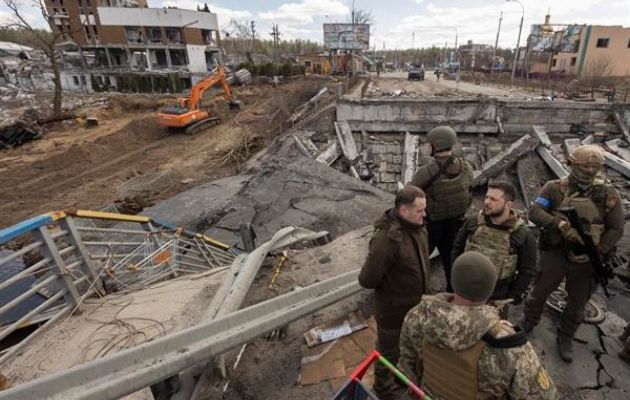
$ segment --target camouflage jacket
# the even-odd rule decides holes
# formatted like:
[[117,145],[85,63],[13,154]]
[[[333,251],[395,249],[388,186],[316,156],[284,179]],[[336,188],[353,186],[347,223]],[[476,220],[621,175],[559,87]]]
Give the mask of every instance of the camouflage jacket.
[[[497,308],[490,305],[474,306],[460,306],[452,303],[453,295],[444,293],[433,296],[425,296],[420,303],[407,314],[403,324],[400,340],[400,355],[398,366],[407,375],[422,385],[422,350],[424,340],[440,348],[459,351],[469,348],[480,341],[486,333],[499,338],[514,333],[513,329],[500,321]],[[487,345],[481,353],[478,364],[478,398],[487,399],[539,399],[546,400],[559,398],[556,388],[530,343],[521,346],[509,348],[494,348]]]

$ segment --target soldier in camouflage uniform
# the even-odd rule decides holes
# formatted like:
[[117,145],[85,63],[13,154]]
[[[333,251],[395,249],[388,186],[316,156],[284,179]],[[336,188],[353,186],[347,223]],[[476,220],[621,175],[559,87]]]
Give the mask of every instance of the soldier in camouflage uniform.
[[[423,223],[427,199],[421,189],[408,185],[397,193],[394,208],[387,210],[375,224],[375,231],[369,245],[369,253],[359,275],[359,282],[363,288],[375,289],[375,315],[377,326],[377,339],[376,348],[385,357],[394,363],[398,360],[400,328],[407,312],[420,302],[422,296],[426,291],[428,280],[429,254],[426,233]],[[395,382],[393,374],[378,362],[375,366],[375,376],[374,389],[382,400],[395,396],[395,392],[401,388]]]
[[[495,181],[489,183],[484,200],[484,207],[477,215],[469,217],[460,230],[453,247],[453,260],[466,251],[477,251],[489,257],[497,269],[498,279],[494,292],[490,299],[495,300],[511,299],[513,304],[519,304],[536,271],[537,255],[537,248],[535,235],[525,224],[513,208],[513,202],[516,196],[516,189],[512,184],[506,181]],[[501,315],[503,319],[508,319],[508,306],[504,305]]]
[[429,253],[438,248],[445,273],[447,289],[451,293],[450,277],[452,246],[456,236],[464,220],[465,215],[472,201],[471,189],[473,176],[472,168],[465,160],[452,153],[452,148],[457,142],[457,136],[453,128],[446,126],[439,126],[434,128],[427,134],[427,138],[432,147],[433,160],[419,167],[410,184],[422,188],[427,194],[427,226],[429,237]]
[[498,308],[485,304],[493,291],[497,278],[496,269],[488,258],[480,253],[472,251],[459,256],[453,264],[452,279],[454,294],[443,293],[433,296],[424,296],[420,304],[412,309],[405,318],[401,333],[399,367],[403,372],[423,386],[433,398],[448,400],[510,399],[533,399],[550,400],[559,398],[556,388],[522,331],[518,333],[508,322],[500,320]]
[[526,302],[524,313],[525,317],[520,324],[524,330],[531,331],[539,322],[547,298],[565,278],[568,300],[560,319],[557,341],[559,355],[566,362],[572,362],[572,338],[583,320],[585,307],[595,288],[594,271],[585,252],[582,240],[577,231],[558,210],[567,207],[574,207],[583,224],[583,228],[592,238],[600,254],[604,257],[610,253],[623,234],[625,221],[620,195],[615,188],[596,179],[597,174],[604,164],[604,157],[600,147],[593,145],[584,145],[577,148],[568,158],[571,169],[569,178],[550,181],[545,184],[529,211],[529,219],[542,228],[540,262],[542,270],[530,297]]

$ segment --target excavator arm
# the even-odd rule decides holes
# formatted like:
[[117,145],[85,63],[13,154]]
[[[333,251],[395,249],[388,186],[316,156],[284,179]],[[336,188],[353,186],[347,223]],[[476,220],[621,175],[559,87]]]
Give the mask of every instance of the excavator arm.
[[207,77],[193,86],[191,90],[191,94],[188,100],[188,107],[190,111],[198,110],[204,92],[208,89],[218,84],[222,86],[226,99],[231,105],[235,104],[231,88],[228,83],[227,76],[223,67],[219,65],[216,73]]
[[219,119],[209,114],[207,110],[201,110],[200,105],[202,97],[205,91],[216,85],[220,84],[231,109],[240,109],[239,103],[234,100],[233,94],[226,75],[225,70],[222,66],[218,66],[217,71],[197,83],[192,87],[190,97],[180,98],[177,105],[163,107],[158,114],[158,119],[160,124],[170,129],[185,129],[186,133],[193,133],[203,128],[210,123],[216,123]]

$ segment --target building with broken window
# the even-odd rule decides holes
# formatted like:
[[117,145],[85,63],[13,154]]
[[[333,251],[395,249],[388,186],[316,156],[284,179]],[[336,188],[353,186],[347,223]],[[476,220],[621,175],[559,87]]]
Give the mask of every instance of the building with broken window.
[[630,75],[630,28],[621,26],[588,25],[574,24],[554,24],[550,22],[550,16],[546,14],[544,24],[533,25],[527,40],[526,56],[529,72],[552,73],[578,76],[621,77]]
[[64,89],[89,91],[110,90],[149,92],[179,91],[187,88],[207,75],[219,61],[219,39],[217,15],[206,11],[197,11],[174,8],[150,8],[145,0],[44,0],[51,17],[49,21],[52,31],[61,34],[62,40],[59,44],[63,54],[64,68],[62,75]]

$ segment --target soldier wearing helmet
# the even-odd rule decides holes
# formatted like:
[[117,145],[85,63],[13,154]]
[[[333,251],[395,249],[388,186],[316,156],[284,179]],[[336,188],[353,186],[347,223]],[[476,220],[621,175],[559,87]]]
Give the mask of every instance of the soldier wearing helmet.
[[559,180],[552,180],[545,184],[529,211],[529,219],[543,229],[540,244],[540,264],[542,269],[533,291],[525,305],[524,319],[520,322],[525,331],[531,331],[539,322],[547,298],[565,278],[568,301],[560,320],[557,339],[559,356],[566,362],[572,362],[572,337],[582,322],[585,306],[595,288],[594,271],[585,252],[582,240],[577,231],[557,210],[564,207],[574,207],[583,223],[584,231],[590,234],[600,254],[604,257],[610,253],[623,234],[625,220],[620,194],[611,186],[595,178],[604,165],[604,157],[601,149],[594,145],[584,145],[577,148],[569,157],[570,173],[569,177]]
[[427,134],[427,138],[432,147],[433,159],[420,167],[410,183],[423,189],[427,194],[427,223],[429,238],[429,251],[432,252],[434,248],[438,248],[445,272],[448,292],[452,292],[450,277],[453,244],[472,200],[471,190],[473,175],[471,166],[463,159],[453,154],[452,149],[457,142],[456,132],[449,126],[437,126]]

